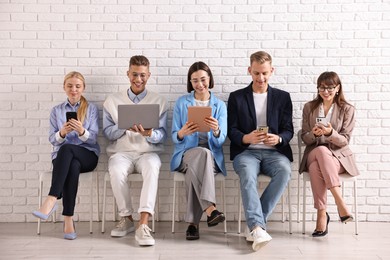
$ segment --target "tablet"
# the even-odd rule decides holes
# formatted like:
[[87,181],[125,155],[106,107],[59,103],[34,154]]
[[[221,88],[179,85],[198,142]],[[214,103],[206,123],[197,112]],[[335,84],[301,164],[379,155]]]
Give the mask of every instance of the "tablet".
[[204,119],[211,116],[212,109],[208,106],[205,107],[201,106],[192,106],[188,107],[188,122],[193,122],[198,124],[199,126],[199,132],[206,132],[210,131],[210,127],[208,126],[204,123]]
[[118,106],[118,129],[128,129],[135,125],[141,124],[144,129],[159,128],[159,104],[123,104]]

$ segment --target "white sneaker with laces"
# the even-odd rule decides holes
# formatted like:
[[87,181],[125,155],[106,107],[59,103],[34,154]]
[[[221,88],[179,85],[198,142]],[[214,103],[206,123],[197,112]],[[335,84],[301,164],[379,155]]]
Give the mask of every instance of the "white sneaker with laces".
[[252,236],[250,231],[248,227],[249,226],[246,226],[244,234],[246,239],[246,241],[251,242],[253,242],[254,241],[253,236]]
[[135,229],[134,224],[128,217],[122,217],[119,222],[116,226],[111,232],[111,236],[114,237],[122,237],[126,235],[131,232],[134,232]]
[[265,230],[260,227],[257,227],[250,233],[253,238],[253,242],[252,247],[254,251],[258,251],[261,247],[265,246],[272,238]]
[[152,230],[145,224],[141,224],[135,233],[135,239],[138,243],[139,245],[144,246],[151,246],[155,245],[155,241],[150,232]]

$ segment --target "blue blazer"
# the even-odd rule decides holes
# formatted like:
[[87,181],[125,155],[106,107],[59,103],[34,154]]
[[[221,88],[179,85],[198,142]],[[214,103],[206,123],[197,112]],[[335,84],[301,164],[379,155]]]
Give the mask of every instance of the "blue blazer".
[[[231,141],[230,148],[230,159],[232,160],[239,154],[248,148],[249,144],[243,144],[242,139],[244,135],[249,133],[256,129],[257,125],[256,115],[253,97],[252,83],[245,88],[233,92],[229,95],[228,104],[228,136]],[[291,161],[293,161],[292,151],[289,142],[293,137],[294,133],[292,118],[292,104],[290,96],[288,92],[268,86],[267,107],[267,124],[269,128],[269,133],[278,134],[282,139],[282,143],[275,146],[278,151],[286,156]]]
[[[170,166],[171,171],[177,170],[181,163],[183,154],[187,150],[191,148],[198,147],[198,131],[192,134],[184,137],[183,140],[178,140],[177,133],[188,120],[188,106],[195,106],[194,90],[192,92],[181,97],[176,101],[173,112],[172,127],[172,140],[174,144],[174,151],[171,159]],[[223,150],[223,145],[227,135],[227,111],[225,103],[210,93],[210,105],[212,109],[212,116],[218,120],[220,131],[219,137],[214,137],[212,129],[208,133],[208,142],[209,148],[213,155],[217,165],[222,174],[226,176],[226,171]]]

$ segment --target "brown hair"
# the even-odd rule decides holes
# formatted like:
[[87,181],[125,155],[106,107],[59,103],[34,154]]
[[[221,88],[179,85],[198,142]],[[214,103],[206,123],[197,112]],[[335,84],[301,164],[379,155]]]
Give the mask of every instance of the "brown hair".
[[150,63],[149,61],[145,56],[141,55],[135,55],[130,58],[129,67],[133,65],[136,66],[145,66],[149,68]]
[[190,93],[193,89],[193,87],[191,81],[191,75],[195,72],[201,70],[205,71],[208,75],[210,78],[209,89],[212,89],[214,86],[214,81],[212,73],[208,65],[201,61],[198,61],[191,65],[191,66],[189,69],[187,77],[187,92]]
[[[80,122],[83,123],[86,117],[87,110],[88,106],[88,103],[84,96],[81,96],[80,101],[80,106],[77,112],[77,117]],[[84,90],[86,86],[84,77],[81,73],[74,71],[72,71],[65,75],[63,85],[65,86],[66,79],[67,80],[71,78],[75,78],[79,79],[83,82]]]
[[319,95],[319,91],[318,88],[323,84],[328,85],[339,86],[339,90],[338,91],[334,97],[333,102],[337,104],[337,105],[341,107],[345,104],[348,103],[345,98],[343,92],[342,84],[340,79],[337,73],[332,71],[327,71],[323,73],[318,77],[317,82],[317,95],[315,99],[310,102],[311,104],[311,109],[313,110],[317,108],[323,101],[322,97]]
[[266,52],[262,51],[259,51],[252,54],[251,53],[250,60],[250,64],[251,66],[253,62],[257,62],[261,64],[265,63],[266,62],[270,62],[271,66],[272,64],[272,59],[271,55]]

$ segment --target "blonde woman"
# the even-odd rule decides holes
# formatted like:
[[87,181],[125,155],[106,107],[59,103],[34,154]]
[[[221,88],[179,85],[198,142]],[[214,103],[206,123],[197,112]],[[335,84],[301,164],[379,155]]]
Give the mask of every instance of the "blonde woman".
[[48,196],[45,200],[40,209],[31,213],[35,216],[43,220],[47,220],[57,209],[57,200],[62,198],[63,202],[64,230],[64,238],[72,240],[77,238],[73,218],[74,210],[79,178],[79,173],[88,172],[94,170],[98,162],[98,157],[100,153],[100,148],[97,142],[98,130],[98,108],[94,105],[88,102],[82,95],[85,89],[85,80],[82,74],[78,72],[70,72],[65,76],[63,88],[68,98],[66,101],[54,107],[51,112],[50,119],[50,125],[49,140],[53,147],[52,158],[53,167],[52,184]]

